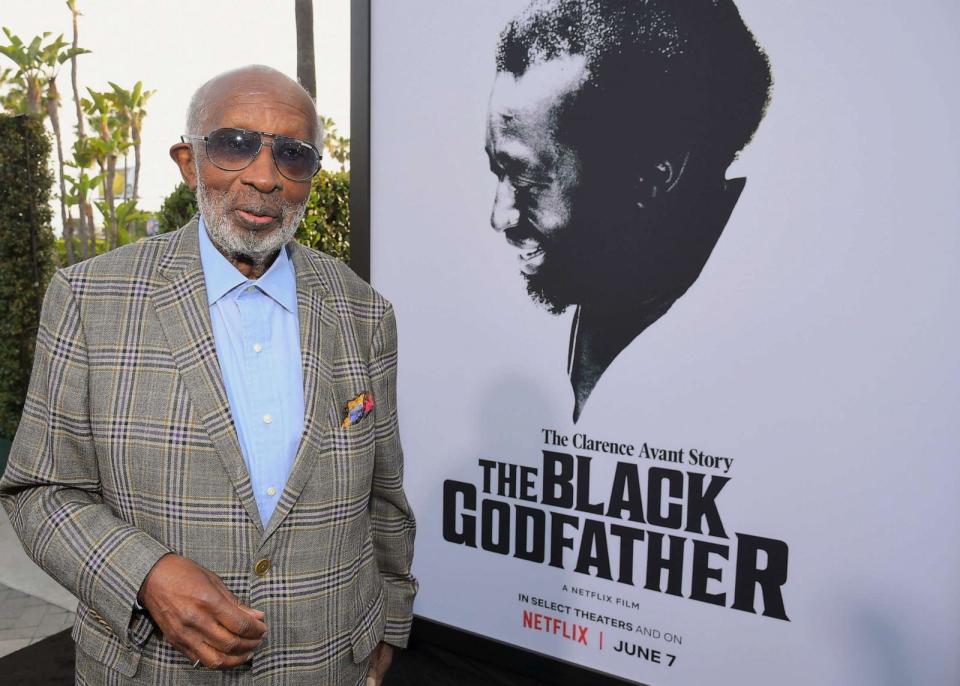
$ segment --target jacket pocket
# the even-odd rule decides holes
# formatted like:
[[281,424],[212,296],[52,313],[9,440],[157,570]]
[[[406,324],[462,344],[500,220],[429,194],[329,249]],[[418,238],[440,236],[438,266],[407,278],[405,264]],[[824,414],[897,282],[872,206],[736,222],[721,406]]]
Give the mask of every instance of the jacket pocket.
[[84,603],[78,605],[77,617],[72,632],[72,637],[78,649],[90,658],[109,668],[117,671],[126,677],[133,677],[137,671],[141,655],[140,651],[126,645],[115,636],[105,621]]

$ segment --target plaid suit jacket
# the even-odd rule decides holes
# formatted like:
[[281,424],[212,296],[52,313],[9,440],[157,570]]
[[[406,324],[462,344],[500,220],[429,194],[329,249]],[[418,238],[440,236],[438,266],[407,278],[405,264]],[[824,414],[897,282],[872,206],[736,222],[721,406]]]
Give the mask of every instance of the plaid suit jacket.
[[[367,656],[380,639],[404,647],[409,633],[416,582],[410,573],[415,523],[402,488],[402,456],[396,417],[396,334],[391,305],[339,261],[293,242],[291,250],[296,277],[306,411],[304,434],[286,487],[267,527],[262,526],[232,419],[216,353],[198,247],[197,219],[178,231],[130,245],[56,272],[45,296],[29,393],[0,488],[0,497],[24,546],[33,559],[81,600],[73,635],[78,647],[78,681],[93,683],[162,683],[351,684],[363,681]],[[218,574],[241,601],[265,612],[269,633],[251,663],[228,675],[197,670],[165,641],[149,617],[133,611],[136,595],[148,571],[168,550],[187,557]],[[344,403],[366,389],[372,391],[377,403],[372,415],[346,430],[339,427]]]

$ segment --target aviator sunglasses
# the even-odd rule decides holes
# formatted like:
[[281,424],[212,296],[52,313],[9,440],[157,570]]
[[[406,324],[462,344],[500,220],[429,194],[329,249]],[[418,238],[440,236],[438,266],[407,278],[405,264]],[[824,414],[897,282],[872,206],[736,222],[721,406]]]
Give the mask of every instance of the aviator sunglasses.
[[[205,136],[193,135],[182,135],[180,141],[204,140],[207,157],[215,166],[225,171],[238,171],[244,169],[256,158],[264,144],[271,146],[273,159],[280,173],[290,181],[306,181],[313,177],[320,168],[321,154],[315,146],[303,140],[265,132],[233,128],[220,128]],[[264,137],[270,137],[273,141],[265,144]]]

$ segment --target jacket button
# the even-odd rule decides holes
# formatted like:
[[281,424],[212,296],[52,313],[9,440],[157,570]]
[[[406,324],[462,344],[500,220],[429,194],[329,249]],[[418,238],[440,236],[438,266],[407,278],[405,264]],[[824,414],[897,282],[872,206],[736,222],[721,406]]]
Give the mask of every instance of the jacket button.
[[267,574],[271,567],[271,563],[269,559],[264,558],[257,561],[254,566],[254,571],[256,575],[262,577]]

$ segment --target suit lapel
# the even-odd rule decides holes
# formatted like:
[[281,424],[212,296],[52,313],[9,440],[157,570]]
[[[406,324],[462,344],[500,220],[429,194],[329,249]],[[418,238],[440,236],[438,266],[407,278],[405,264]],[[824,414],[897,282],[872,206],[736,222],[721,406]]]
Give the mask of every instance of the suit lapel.
[[332,456],[329,451],[320,450],[324,434],[339,421],[334,395],[331,370],[339,345],[340,329],[327,287],[309,256],[308,251],[298,244],[291,243],[291,254],[296,278],[301,357],[303,371],[305,412],[304,431],[287,484],[264,532],[264,539],[270,536],[288,514],[300,495],[310,476],[321,462],[331,462],[320,470],[332,472]]
[[198,243],[199,222],[195,219],[178,232],[160,263],[158,272],[167,282],[154,290],[152,298],[161,325],[190,398],[217,451],[237,495],[258,529],[262,526],[251,484],[232,419],[228,400],[216,352]]

